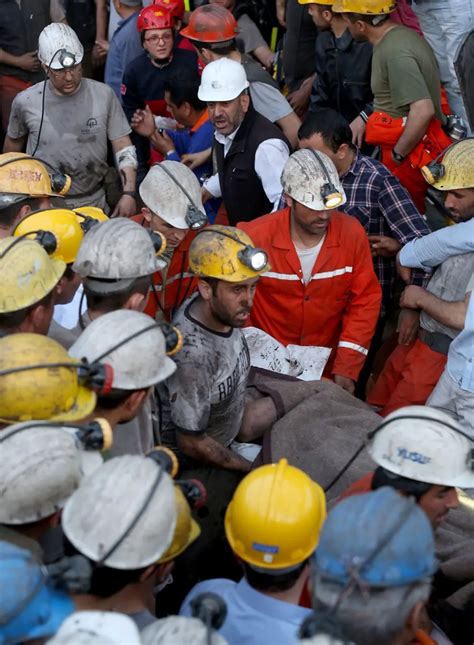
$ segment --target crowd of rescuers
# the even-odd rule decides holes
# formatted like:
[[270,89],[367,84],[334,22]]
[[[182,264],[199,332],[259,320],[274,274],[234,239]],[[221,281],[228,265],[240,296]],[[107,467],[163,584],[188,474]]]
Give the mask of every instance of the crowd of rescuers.
[[[74,28],[74,0],[0,2],[0,113],[5,140],[0,169],[0,643],[167,644],[473,645],[474,561],[469,554],[474,528],[474,163],[471,111],[463,81],[452,76],[453,50],[474,27],[474,6],[470,0],[449,0],[456,38],[436,34],[431,22],[447,18],[439,2],[430,14],[425,1],[367,0],[276,0],[276,16],[288,28],[280,55],[276,55],[258,29],[269,1],[211,0],[194,8],[182,0],[112,0],[121,22],[109,41],[105,36],[106,0],[89,3],[98,28],[93,49]],[[290,377],[278,357],[286,346],[302,347],[302,366],[315,348],[325,352],[318,380]],[[304,25],[311,27],[314,64],[297,84],[290,74],[291,38],[304,45]],[[334,458],[320,401],[350,410],[336,420],[345,438]],[[310,451],[330,475],[330,484],[302,459]],[[90,60],[105,63],[103,82],[86,76]],[[304,443],[292,411],[303,402],[306,408]],[[275,445],[283,429],[288,442],[281,457]],[[434,227],[433,202],[443,225]]]

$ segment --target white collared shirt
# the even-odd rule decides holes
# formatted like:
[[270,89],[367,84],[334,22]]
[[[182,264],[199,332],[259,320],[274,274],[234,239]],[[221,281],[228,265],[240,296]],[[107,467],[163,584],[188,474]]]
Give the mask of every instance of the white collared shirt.
[[[260,144],[256,151],[254,165],[255,172],[261,180],[262,186],[269,200],[273,205],[273,210],[277,210],[279,205],[282,192],[282,188],[280,178],[284,167],[288,159],[290,153],[287,144],[283,141],[279,139],[267,139]],[[204,188],[215,197],[222,197],[222,192],[217,172],[204,183]],[[238,127],[235,131],[228,135],[223,135],[217,132],[214,135],[217,141],[224,146],[224,157],[227,155],[239,129]]]

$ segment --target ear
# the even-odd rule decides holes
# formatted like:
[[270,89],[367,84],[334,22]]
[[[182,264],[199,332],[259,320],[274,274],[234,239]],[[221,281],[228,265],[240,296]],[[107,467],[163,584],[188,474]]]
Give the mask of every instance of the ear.
[[337,151],[336,155],[338,159],[344,159],[347,155],[350,150],[350,148],[348,144],[345,143],[340,145]]
[[[31,332],[46,335],[49,329],[53,315],[54,309],[54,298],[52,298],[45,304],[40,304],[33,308],[28,315],[24,323],[31,325]],[[26,329],[21,331],[27,331]]]
[[286,193],[283,193],[284,201],[285,199],[286,206],[292,208],[294,204],[294,200]]
[[154,564],[152,564],[146,568],[142,573],[139,578],[138,582],[143,582],[147,580],[158,572],[160,565]]
[[150,210],[146,207],[144,207],[141,209],[141,213],[146,221],[149,223],[151,223],[152,219],[152,215]]
[[409,614],[406,621],[405,628],[407,630],[414,636],[416,632],[420,627],[423,621],[423,618],[426,611],[424,602],[420,601],[414,605]]
[[244,112],[245,113],[247,113],[250,105],[250,96],[247,92],[247,94],[243,94],[240,98],[241,105]]
[[198,279],[197,286],[201,297],[204,301],[208,302],[211,300],[212,296],[212,289],[210,285],[205,281],[201,279]]
[[143,312],[144,308],[148,299],[148,294],[149,293],[145,294],[138,292],[131,294],[127,300],[124,304],[122,308],[128,310],[140,312]]
[[156,575],[158,582],[164,582],[171,573],[174,568],[174,560],[164,563],[158,565],[156,569]]
[[322,16],[327,23],[329,24],[331,21],[333,16],[333,12],[327,9],[326,9],[322,11]]
[[188,102],[184,102],[181,107],[184,111],[185,116],[188,117],[189,117],[192,111],[192,107],[190,103]]
[[146,388],[138,390],[132,392],[129,396],[123,403],[123,408],[126,413],[127,420],[131,420],[136,417],[138,413],[148,398],[151,392],[151,388]]

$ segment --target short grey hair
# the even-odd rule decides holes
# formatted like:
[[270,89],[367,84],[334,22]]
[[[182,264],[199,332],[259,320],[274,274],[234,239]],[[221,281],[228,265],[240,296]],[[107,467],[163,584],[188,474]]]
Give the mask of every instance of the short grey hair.
[[[378,589],[374,588],[363,589],[356,587],[348,595],[344,595],[335,612],[335,618],[349,641],[353,641],[359,645],[392,645],[396,637],[403,631],[410,612],[418,602],[427,602],[431,588],[429,579],[407,585],[395,587]],[[338,584],[322,579],[317,572],[313,580],[313,603],[315,612],[330,612],[337,604],[343,588]]]

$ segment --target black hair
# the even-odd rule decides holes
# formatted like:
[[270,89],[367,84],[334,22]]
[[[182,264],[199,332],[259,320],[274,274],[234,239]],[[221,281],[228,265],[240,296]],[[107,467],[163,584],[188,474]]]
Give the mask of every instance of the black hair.
[[316,134],[321,136],[326,146],[336,153],[341,145],[346,144],[355,151],[355,147],[352,142],[352,133],[348,121],[338,112],[330,108],[318,108],[313,111],[308,113],[298,132],[298,140],[307,139]]
[[122,308],[130,297],[134,294],[138,293],[146,296],[150,287],[151,276],[143,276],[134,280],[133,282],[126,290],[115,293],[100,294],[93,291],[84,283],[84,291],[87,303],[89,309],[103,313],[108,313]]
[[258,571],[250,565],[245,562],[242,563],[245,577],[250,586],[260,592],[275,593],[287,591],[293,587],[307,564],[308,560],[305,560],[293,570],[280,573],[265,573]]
[[20,209],[25,206],[29,206],[32,211],[40,210],[40,199],[26,196],[22,200],[5,206],[4,207],[0,206],[0,227],[5,228],[10,228],[14,224]]
[[[94,596],[102,598],[108,598],[119,592],[130,584],[138,582],[142,574],[148,567],[132,570],[121,570],[99,565],[95,562],[87,558],[91,564],[93,569],[90,586],[88,593]],[[67,556],[83,555],[64,535],[64,551]]]
[[193,68],[183,68],[164,83],[164,90],[169,92],[171,100],[177,107],[181,107],[183,103],[187,102],[196,110],[201,111],[205,109],[206,103],[202,101],[198,98],[198,92],[200,84],[200,78],[198,72]]
[[11,333],[18,329],[32,311],[40,306],[47,307],[52,303],[55,291],[54,287],[47,295],[37,302],[24,309],[12,312],[0,314],[0,329],[8,333]]
[[208,277],[200,277],[200,279],[207,283],[211,288],[212,294],[213,296],[217,296],[218,285],[220,281],[218,278]]
[[415,497],[417,502],[432,488],[433,484],[421,482],[404,477],[390,472],[384,468],[379,466],[375,471],[372,482],[372,491],[385,486],[388,486],[407,495]]
[[200,52],[204,49],[208,49],[212,51],[216,54],[222,56],[227,56],[233,52],[238,51],[237,44],[235,38],[230,40],[216,43],[203,42],[199,41],[193,41],[193,44],[198,50]]

